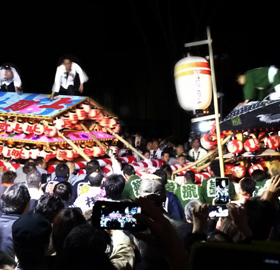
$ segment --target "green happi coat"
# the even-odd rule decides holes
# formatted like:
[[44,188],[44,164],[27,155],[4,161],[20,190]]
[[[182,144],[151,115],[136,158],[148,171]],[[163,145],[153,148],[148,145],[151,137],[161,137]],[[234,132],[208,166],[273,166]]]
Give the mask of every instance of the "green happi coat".
[[167,180],[167,184],[165,186],[166,191],[170,191],[169,192],[175,193],[175,192],[178,188],[179,186],[180,188],[180,184],[179,184],[174,180]]
[[190,200],[195,199],[200,200],[201,187],[198,185],[190,181],[187,181],[185,184],[180,186],[176,189],[175,194],[178,198],[180,201],[183,208],[185,208],[185,206]]
[[133,200],[139,196],[139,190],[142,179],[137,175],[134,175],[129,178],[129,179],[125,184],[124,190],[123,190],[122,194],[122,198],[124,199],[129,198]]

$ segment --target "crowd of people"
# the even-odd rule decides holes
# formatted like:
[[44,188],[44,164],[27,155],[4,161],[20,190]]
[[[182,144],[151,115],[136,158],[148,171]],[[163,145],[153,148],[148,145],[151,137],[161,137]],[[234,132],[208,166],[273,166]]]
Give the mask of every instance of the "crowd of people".
[[[183,144],[173,138],[163,140],[159,139],[131,142],[144,156],[147,163],[152,158],[163,159],[162,165],[149,172],[139,175],[132,164],[125,163],[119,158],[134,155],[126,145],[119,145],[119,151],[107,151],[107,157],[112,161],[112,171],[106,175],[96,158],[86,162],[85,173],[79,174],[73,162],[60,162],[55,165],[55,171],[50,176],[45,160],[41,158],[27,160],[15,170],[2,171],[1,183],[0,234],[0,269],[155,269],[191,269],[192,258],[195,257],[195,246],[201,241],[227,243],[237,246],[252,245],[256,240],[268,244],[267,240],[277,242],[280,234],[279,220],[280,172],[280,162],[276,160],[271,163],[267,171],[255,170],[250,177],[235,180],[230,174],[228,187],[230,202],[226,205],[228,214],[220,216],[210,216],[209,207],[215,205],[215,178],[220,176],[219,160],[211,158],[208,170],[212,176],[197,184],[193,170],[188,170],[183,177],[183,182],[179,183],[172,179],[171,165],[180,163],[185,164],[187,160],[191,162],[197,160],[207,153],[200,145],[198,139]],[[142,212],[132,216],[145,227],[145,230],[102,229],[95,221],[95,205],[97,201],[124,202],[134,202],[142,208]]]

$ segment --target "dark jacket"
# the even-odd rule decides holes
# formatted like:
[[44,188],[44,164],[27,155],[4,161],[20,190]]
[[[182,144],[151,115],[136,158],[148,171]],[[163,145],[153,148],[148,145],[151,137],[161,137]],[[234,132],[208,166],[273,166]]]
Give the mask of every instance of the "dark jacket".
[[1,250],[9,255],[13,258],[15,258],[14,250],[13,249],[12,230],[12,226],[15,221],[20,217],[20,215],[12,214],[6,214],[4,212],[0,218],[0,250]]
[[179,199],[178,198],[174,193],[166,191],[166,194],[165,209],[167,204],[167,211],[173,218],[182,220],[186,222],[186,220],[184,210]]

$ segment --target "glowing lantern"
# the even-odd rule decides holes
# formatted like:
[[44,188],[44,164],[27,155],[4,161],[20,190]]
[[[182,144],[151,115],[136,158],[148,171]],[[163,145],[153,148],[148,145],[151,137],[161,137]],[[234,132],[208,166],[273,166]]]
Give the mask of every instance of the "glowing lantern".
[[13,132],[13,128],[14,124],[13,125],[14,119],[12,118],[10,118],[6,120],[5,126],[5,130],[8,134],[9,133]]
[[65,156],[65,160],[69,161],[73,161],[74,159],[74,152],[72,147],[71,146],[67,146],[66,150],[65,151],[66,155]]
[[242,152],[243,150],[243,143],[240,141],[236,139],[233,140],[228,142],[230,143],[227,144],[228,151],[233,154],[238,154]]
[[0,117],[0,131],[4,131],[5,129],[6,123],[6,119],[4,117]]
[[91,109],[88,115],[88,118],[94,120],[99,119],[101,115],[101,113],[99,109]]
[[241,178],[245,176],[246,172],[246,168],[244,166],[240,165],[236,166],[235,166],[232,171],[232,175],[237,178]]
[[92,157],[93,155],[93,150],[94,150],[92,145],[87,145],[84,150],[84,152],[88,157]]
[[201,137],[200,142],[203,148],[207,149],[205,150],[210,150],[214,148],[217,144],[217,140],[216,139],[213,135],[209,134],[205,134]]
[[31,150],[30,151],[30,146],[26,145],[22,148],[21,158],[24,159],[29,159]]
[[108,118],[110,119],[108,126],[109,128],[114,129],[118,123],[116,119],[112,117]]
[[18,117],[17,122],[16,120],[13,124],[13,129],[15,133],[22,133],[23,131],[23,126],[24,122],[23,119],[19,118]]
[[65,127],[66,128],[68,129],[71,128],[72,124],[72,122],[69,117],[69,114],[67,113],[65,114],[60,118],[64,121]]
[[90,105],[88,102],[86,102],[82,104],[81,105],[85,111],[86,113],[87,116],[91,110],[91,106]]
[[235,167],[235,165],[233,164],[225,164],[225,175],[233,174],[232,173],[232,172]]
[[45,126],[44,129],[44,134],[48,137],[52,137],[56,136],[57,132],[57,130],[53,123],[47,123],[49,124]]
[[103,116],[103,117],[99,119],[99,122],[100,126],[104,127],[108,127],[110,122],[110,120],[108,116]]
[[280,146],[280,137],[277,135],[273,135],[267,138],[265,144],[266,142],[266,144],[270,149],[278,151],[278,149]]
[[188,56],[184,58],[177,62],[174,73],[175,79],[175,83],[177,95],[180,105],[183,109],[188,111],[192,110],[201,109],[205,109],[210,106],[212,95],[212,91],[211,72],[209,64],[207,60],[201,57]]
[[14,159],[20,159],[21,157],[22,150],[22,146],[20,145],[18,145],[14,147],[13,148],[11,152],[11,158]]
[[248,152],[250,152],[254,154],[256,153],[256,151],[260,149],[260,144],[258,139],[254,138],[250,138],[246,140],[244,144],[244,149]]
[[56,157],[58,160],[63,161],[64,161],[66,156],[66,152],[65,148],[61,145],[60,145],[57,150]]
[[262,165],[260,164],[254,164],[248,169],[250,176],[251,176],[254,170],[263,170],[264,172],[264,169]]
[[100,147],[96,146],[94,146],[93,149],[93,155],[94,157],[98,157],[102,155],[101,154],[102,152]]
[[59,118],[53,121],[53,122],[57,130],[61,130],[65,128],[65,123],[63,119],[61,118]]
[[76,124],[78,122],[78,118],[77,114],[75,110],[70,110],[69,113],[69,119],[71,120],[72,124]]
[[82,120],[86,119],[87,115],[87,114],[83,107],[77,107],[76,110],[76,112],[78,120]]
[[3,154],[4,144],[1,140],[0,142],[0,155],[2,155]]
[[115,127],[113,131],[118,134],[120,132],[121,128],[120,124],[118,123]]
[[30,121],[24,123],[22,127],[23,133],[25,133],[26,135],[30,135],[29,134],[34,132],[34,122],[32,120],[28,120]]
[[35,135],[39,136],[43,134],[44,133],[44,129],[45,129],[43,124],[41,123],[35,123],[34,126],[33,131]]
[[5,145],[3,148],[3,155],[5,158],[9,158],[11,157],[11,153],[13,149],[13,145],[11,144],[7,144],[9,145]]
[[51,159],[56,158],[57,153],[57,149],[56,146],[51,146],[50,149]]
[[49,148],[47,148],[43,149],[41,152],[40,150],[40,154],[39,156],[44,158],[47,163],[52,157],[51,152]]
[[35,159],[37,159],[38,158],[40,154],[40,150],[38,146],[34,145],[33,145],[30,150],[30,158]]

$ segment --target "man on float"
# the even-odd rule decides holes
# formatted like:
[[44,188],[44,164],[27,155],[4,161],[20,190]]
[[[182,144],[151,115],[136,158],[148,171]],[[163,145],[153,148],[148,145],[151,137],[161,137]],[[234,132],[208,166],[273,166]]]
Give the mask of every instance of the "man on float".
[[66,57],[62,59],[61,65],[58,66],[56,71],[54,84],[53,86],[51,98],[53,99],[56,95],[60,94],[61,95],[77,95],[77,91],[75,91],[74,84],[77,73],[79,74],[80,83],[78,91],[81,93],[83,92],[83,85],[88,79],[87,75],[86,74],[77,63],[73,62],[67,57]]
[[270,100],[280,99],[280,73],[278,69],[274,66],[269,67],[263,67],[249,70],[244,74],[238,75],[237,79],[237,83],[243,86],[243,92],[245,101],[237,106],[245,105],[250,101],[255,101],[262,100],[270,93]]
[[19,75],[16,69],[10,65],[4,64],[0,66],[0,85],[1,91],[10,92],[16,92],[16,93],[20,92],[20,90],[22,83]]

